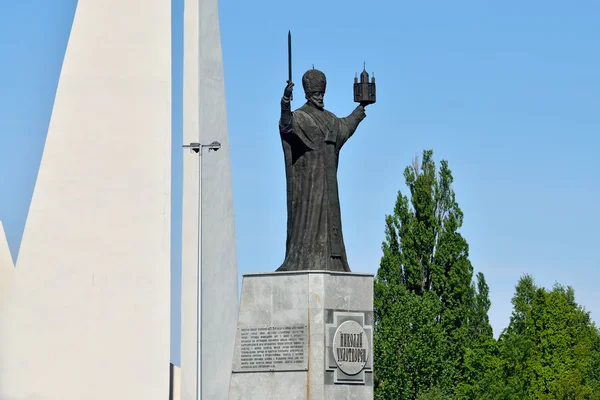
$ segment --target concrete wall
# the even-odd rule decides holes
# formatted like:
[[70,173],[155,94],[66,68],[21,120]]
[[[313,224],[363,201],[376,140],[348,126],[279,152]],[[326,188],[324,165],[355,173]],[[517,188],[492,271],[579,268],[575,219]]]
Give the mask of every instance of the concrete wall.
[[[184,18],[184,98],[183,135],[184,143],[197,142],[205,144],[217,141],[223,146],[216,152],[204,152],[202,159],[202,263],[203,273],[202,296],[203,301],[202,332],[203,346],[202,399],[226,399],[228,393],[237,316],[238,298],[238,279],[234,227],[233,205],[223,70],[217,0],[186,0]],[[181,347],[182,400],[197,400],[196,385],[198,379],[197,360],[198,309],[197,304],[199,164],[198,155],[186,151],[183,158],[182,261],[182,331]]]
[[171,0],[79,0],[61,73],[45,146],[25,229],[14,279],[0,315],[0,400],[103,400],[113,398],[149,400],[166,400],[169,395],[170,292],[171,58]]

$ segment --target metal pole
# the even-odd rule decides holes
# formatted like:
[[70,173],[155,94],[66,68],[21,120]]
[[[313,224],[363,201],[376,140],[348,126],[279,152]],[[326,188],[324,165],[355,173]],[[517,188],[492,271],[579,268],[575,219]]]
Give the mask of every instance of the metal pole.
[[191,143],[188,145],[183,145],[184,148],[188,148],[193,151],[198,153],[199,158],[198,185],[198,238],[197,277],[197,367],[196,396],[197,400],[202,400],[202,330],[203,326],[202,321],[202,306],[203,302],[202,295],[202,223],[202,183],[203,179],[202,170],[202,162],[203,148],[206,147],[210,153],[210,150],[217,151],[221,146],[220,142],[215,141],[206,145],[199,143]]
[[202,326],[203,328],[202,319],[202,303],[203,305],[202,296],[202,219],[202,161],[203,147],[201,144],[198,151],[199,159],[199,173],[198,178],[199,180],[198,189],[198,275],[197,285],[198,289],[197,308],[198,312],[197,321],[198,325],[197,332],[197,370],[198,374],[197,383],[197,399],[202,400]]

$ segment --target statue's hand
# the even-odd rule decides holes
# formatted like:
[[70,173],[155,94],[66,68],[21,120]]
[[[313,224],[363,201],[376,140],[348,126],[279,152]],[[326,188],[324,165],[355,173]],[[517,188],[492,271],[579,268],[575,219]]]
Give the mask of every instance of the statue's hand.
[[290,99],[292,95],[294,83],[288,80],[286,88],[285,88],[283,96],[288,99]]
[[359,119],[361,120],[365,118],[366,116],[365,110],[365,106],[361,104],[362,105],[357,106],[356,110],[356,114]]

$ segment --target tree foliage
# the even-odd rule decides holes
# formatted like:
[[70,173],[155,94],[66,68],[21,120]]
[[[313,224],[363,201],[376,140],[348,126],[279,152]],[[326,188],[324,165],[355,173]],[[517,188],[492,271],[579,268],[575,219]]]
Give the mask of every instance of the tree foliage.
[[484,362],[474,359],[468,360],[476,372],[471,377],[471,381],[462,386],[471,390],[471,398],[492,399],[600,399],[600,388],[598,384],[600,345],[600,333],[590,318],[589,313],[576,303],[573,289],[556,284],[551,291],[536,286],[532,276],[526,274],[518,282],[512,302],[513,310],[509,325],[503,332],[496,344],[494,353],[487,353]]
[[442,161],[436,170],[432,151],[425,151],[421,161],[416,161],[403,171],[408,194],[398,193],[393,213],[385,217],[385,240],[382,245],[383,254],[375,281],[374,294],[375,333],[374,338],[375,400],[397,400],[474,399],[491,400],[600,399],[600,333],[586,311],[576,303],[574,289],[556,284],[550,291],[536,286],[533,277],[526,275],[519,280],[512,300],[513,310],[509,324],[497,340],[493,337],[488,315],[490,307],[489,288],[482,272],[473,276],[467,241],[459,232],[463,222],[463,213],[458,204],[452,187],[453,177],[446,161]]
[[410,197],[399,192],[393,214],[386,216],[385,240],[382,246],[383,253],[375,284],[375,391],[377,399],[398,399],[433,398],[441,394],[447,398],[454,393],[455,385],[465,374],[463,359],[467,349],[474,343],[492,338],[492,332],[487,315],[490,306],[488,286],[482,273],[473,284],[473,268],[468,257],[469,245],[459,231],[463,223],[463,215],[452,188],[453,177],[446,161],[442,161],[438,171],[431,151],[424,151],[421,163],[417,160],[403,172]]

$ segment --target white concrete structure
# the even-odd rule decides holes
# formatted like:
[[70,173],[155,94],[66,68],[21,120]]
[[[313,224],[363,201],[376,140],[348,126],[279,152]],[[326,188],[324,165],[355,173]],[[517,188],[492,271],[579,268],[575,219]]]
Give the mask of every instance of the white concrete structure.
[[181,400],[181,371],[180,367],[170,364],[171,374],[170,372],[171,380],[171,390],[169,400]]
[[8,290],[12,287],[14,272],[14,267],[12,257],[6,240],[5,233],[2,222],[0,220],[0,313],[1,313],[5,297],[8,295]]
[[171,0],[79,0],[63,64],[45,146],[26,224],[13,284],[0,315],[0,400],[104,400],[108,399],[163,400],[169,397],[170,291],[171,104]]
[[[185,0],[184,27],[184,67],[183,136],[184,144],[195,142],[206,144],[216,141],[221,142],[221,149],[210,153],[205,149],[202,156],[202,173],[197,154],[186,151],[183,156],[182,263],[182,307],[181,368],[182,400],[200,400],[200,388],[203,400],[226,400],[229,387],[238,305],[238,287],[232,191],[222,57],[217,0]],[[202,310],[198,309],[198,248],[201,247],[202,283]],[[199,242],[198,228],[199,174],[202,180],[201,246]],[[199,327],[202,339],[202,369],[198,368],[198,351]]]
[[[349,314],[363,317],[356,319],[371,328],[373,323],[373,274],[320,271],[309,271],[279,272],[256,274],[244,274],[237,331],[271,329],[275,332],[283,327],[306,326],[304,336],[305,350],[291,350],[294,356],[304,353],[304,365],[291,370],[284,370],[283,364],[259,371],[253,370],[257,365],[244,371],[237,370],[232,376],[229,400],[373,400],[372,355],[367,361],[369,372],[359,377],[362,383],[348,381],[340,383],[333,359],[334,354],[332,341],[339,314]],[[291,344],[281,339],[265,353],[273,359],[283,356],[290,350],[280,350]],[[264,334],[256,344],[247,344],[247,349],[255,352],[250,361],[270,346]],[[250,352],[242,353],[239,342],[233,360],[234,368],[238,367],[242,355],[247,357]],[[368,333],[367,340],[369,349],[373,348],[372,333]]]

